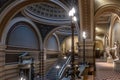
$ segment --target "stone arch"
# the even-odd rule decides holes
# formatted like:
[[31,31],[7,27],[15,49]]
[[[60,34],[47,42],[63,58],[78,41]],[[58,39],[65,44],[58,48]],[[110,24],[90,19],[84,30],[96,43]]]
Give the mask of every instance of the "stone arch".
[[[65,27],[67,26],[60,26],[54,29],[46,36],[44,40],[43,47],[45,47],[46,42],[50,35],[51,37],[52,33],[53,33],[57,30]],[[57,39],[58,39],[58,38],[57,37]]]
[[[41,2],[50,2],[51,1],[58,5],[62,7],[63,8],[68,12],[68,9],[70,9],[61,2],[59,1],[50,0],[50,1],[48,0],[29,0],[25,1],[21,0],[23,1],[20,0],[18,1],[16,1],[9,5],[0,15],[1,19],[0,17],[0,40],[1,42],[1,37],[3,33],[3,31],[5,28],[9,23],[9,22],[12,18],[13,16],[14,18],[14,14],[15,15],[22,9],[26,6],[34,3]],[[79,23],[75,23],[76,28],[78,33],[78,38],[80,42],[80,28],[78,24]]]
[[[7,6],[9,7],[5,7],[7,8],[0,14],[1,18],[0,19],[0,26],[1,24],[0,31],[0,36],[2,35],[4,29],[7,24],[8,26],[8,23],[14,16],[15,15],[20,11],[26,6],[34,3],[43,2],[50,2],[50,1],[55,3],[56,4],[60,6],[64,9],[68,12],[68,10],[67,6],[66,6],[59,1],[49,0],[28,0],[22,1],[24,0],[17,0],[19,1],[15,1],[9,5]],[[1,36],[0,38],[1,41]],[[64,7],[65,8],[63,8],[63,7]]]
[[112,26],[114,25],[114,20],[115,22],[117,18],[115,17],[117,16],[120,16],[119,12],[120,13],[119,5],[118,7],[118,5],[110,4],[108,5],[102,6],[98,9],[96,10],[95,15],[95,20],[102,14],[108,12],[114,13],[116,16],[113,15],[114,17],[112,17],[112,20],[110,25],[109,34],[108,32],[109,38],[108,37],[109,40],[109,44],[111,47],[111,42],[112,38],[111,34],[112,30]]
[[120,26],[120,19],[117,17],[116,16],[113,22],[113,23],[110,28],[111,28],[111,32],[110,30],[111,36],[110,34],[111,46],[115,45],[114,44],[114,42],[119,41],[120,41],[119,35],[120,33],[119,32],[120,28],[119,24]]
[[111,5],[113,4],[109,5],[102,6],[97,10],[96,10],[95,14],[95,18],[99,17],[100,15],[106,12],[111,12],[117,14],[119,16],[120,16],[119,12],[120,12],[119,6],[115,5]]
[[[3,31],[5,26],[9,24],[8,23],[13,16],[18,13],[21,9],[30,4],[40,2],[46,2],[49,0],[27,0],[25,1],[21,0],[23,1],[20,0],[18,1],[16,1],[9,5],[1,14],[0,25],[1,25],[0,30],[0,37],[2,35]],[[14,5],[13,6],[13,4],[14,4]],[[1,39],[2,38],[0,38],[0,39]]]
[[113,35],[113,31],[115,23],[115,22],[119,20],[118,17],[118,15],[114,15],[112,19],[111,18],[111,22],[109,32],[109,43],[112,48],[112,44],[113,40],[112,38],[113,36],[112,33]]
[[3,32],[5,34],[2,34],[2,37],[1,42],[4,46],[6,43],[6,41],[7,35],[11,27],[18,22],[22,22],[20,21],[24,22],[29,23],[33,28],[36,32],[38,36],[39,41],[40,45],[39,43],[40,48],[42,48],[42,38],[38,29],[37,30],[37,26],[31,21],[23,17],[16,17],[18,18],[13,18],[15,19],[11,20],[7,26],[7,28],[6,26]]
[[60,42],[58,37],[54,32],[53,34],[55,37],[58,43],[58,49],[60,52]]
[[[53,35],[54,32],[59,29],[67,27],[71,27],[69,26],[60,26],[54,29],[50,32],[49,33],[45,38],[44,41],[43,45],[44,43],[43,47],[45,50],[46,43],[48,39],[51,35]],[[79,40],[79,35],[75,35],[78,36],[78,42]],[[60,48],[62,47],[59,47],[59,50],[62,50]],[[59,44],[58,42],[59,46],[61,46],[60,43]],[[58,39],[57,36],[56,39]],[[78,34],[78,33],[77,32],[77,34]],[[69,35],[69,37],[70,37],[70,36]]]
[[[54,33],[48,37],[46,42],[45,43],[45,47],[48,48],[52,48],[52,46],[53,45],[54,45],[56,46],[53,46],[54,48],[54,50],[59,51],[60,51],[60,45],[59,40],[56,34]],[[51,43],[53,42],[50,43],[51,45],[50,46],[48,42],[52,39],[52,41],[55,41],[55,44],[52,44]]]

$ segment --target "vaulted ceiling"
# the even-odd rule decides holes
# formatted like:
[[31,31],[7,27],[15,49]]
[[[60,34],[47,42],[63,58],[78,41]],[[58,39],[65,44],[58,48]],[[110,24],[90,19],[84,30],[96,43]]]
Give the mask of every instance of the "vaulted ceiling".
[[[113,14],[116,14],[114,12],[118,13],[116,12],[117,10],[113,12],[111,8],[111,11],[109,8],[109,11],[103,12],[96,17],[95,15],[95,23],[96,31],[95,32],[97,36],[104,37],[104,35],[110,26],[111,18]],[[119,6],[120,2],[120,0],[94,0],[94,14],[96,14],[99,10],[100,9],[108,5],[112,5]],[[74,4],[75,5],[79,4],[78,3],[78,0],[57,0],[59,1],[66,5],[66,6],[70,8],[70,6]],[[0,0],[0,9],[3,5],[4,7],[4,3],[6,5],[8,1],[9,3],[15,0]],[[50,17],[50,16],[49,14],[49,18],[53,19],[53,17],[54,17],[56,20],[55,16],[59,16],[57,19],[59,18],[60,20],[60,16],[63,16],[63,14],[66,18],[65,19],[69,17],[67,16],[62,13],[59,15],[54,14],[56,15],[54,16]],[[40,17],[39,13],[38,15],[40,8],[38,11],[38,9],[35,11],[33,12],[36,12],[37,15],[38,13],[37,17]],[[62,11],[62,7],[61,10],[58,5],[57,9],[58,7],[60,11]],[[34,8],[36,6],[34,5],[32,6],[30,6]],[[28,9],[29,8],[25,9],[28,10]],[[48,8],[44,9],[47,10],[47,9]],[[65,14],[66,14],[66,13],[64,10]],[[44,14],[47,15],[47,13]],[[55,5],[54,3],[53,5]],[[29,11],[30,13],[30,10]]]
[[[120,2],[120,0],[95,0],[95,13],[96,15],[98,11],[99,12],[100,9],[104,9],[103,10],[99,15],[100,16],[95,16],[95,25],[96,29],[95,30],[96,36],[100,36],[98,37],[103,38],[106,33],[108,33],[108,30],[110,26],[110,24],[112,20],[113,15],[117,14],[118,13],[118,9],[115,8],[115,9],[110,8],[112,7],[108,8],[107,6],[119,6]],[[107,9],[105,10],[104,10],[106,6]],[[96,40],[100,40],[98,39],[96,38]]]

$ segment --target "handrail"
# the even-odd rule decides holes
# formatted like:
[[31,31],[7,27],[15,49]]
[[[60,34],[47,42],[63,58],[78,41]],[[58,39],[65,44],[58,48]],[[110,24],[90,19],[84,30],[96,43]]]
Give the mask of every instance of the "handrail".
[[88,69],[89,65],[80,65],[79,70],[80,71],[79,76],[83,77],[82,78],[82,80],[86,80],[86,75],[88,75]]
[[[51,67],[51,69],[47,72],[47,74],[46,74],[46,78],[51,78],[50,80],[53,80],[49,75],[51,75],[55,71],[56,74],[58,75],[55,75],[55,74],[53,75],[56,80],[61,80],[62,77],[68,64],[70,63],[70,60],[71,60],[71,56],[68,56],[68,58],[67,59],[59,58],[56,63],[53,65],[53,67]],[[62,67],[56,70],[56,65],[58,65]],[[52,73],[50,73],[51,72],[51,70],[53,71]],[[50,73],[50,74],[49,73]]]
[[71,56],[69,56],[65,64],[63,65],[58,74],[59,80],[61,78],[63,73],[65,70],[71,59]]
[[81,66],[77,69],[80,71],[79,75],[80,77],[83,73],[86,67],[83,65],[79,65]]
[[[55,69],[57,64],[58,66],[61,60],[62,62],[62,57],[59,57],[49,70],[47,72],[45,76],[48,78],[50,77],[47,75],[51,74],[51,69],[53,71],[54,69],[56,73],[56,75],[59,70],[58,68],[57,70]],[[55,77],[59,77],[54,75],[53,75]]]
[[23,54],[18,57],[23,57],[29,54],[27,52],[23,52]]

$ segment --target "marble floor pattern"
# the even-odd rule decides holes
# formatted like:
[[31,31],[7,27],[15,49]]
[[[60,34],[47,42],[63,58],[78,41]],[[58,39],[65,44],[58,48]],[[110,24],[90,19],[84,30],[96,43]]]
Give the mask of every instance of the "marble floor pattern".
[[95,80],[120,80],[120,72],[114,70],[114,66],[113,63],[108,63],[104,61],[96,61],[96,75]]

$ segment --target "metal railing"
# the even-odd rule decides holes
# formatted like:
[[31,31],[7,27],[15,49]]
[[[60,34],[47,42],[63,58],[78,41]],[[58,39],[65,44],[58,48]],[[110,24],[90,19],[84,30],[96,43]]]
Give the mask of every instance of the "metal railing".
[[69,56],[66,61],[65,63],[60,70],[58,74],[58,79],[61,79],[65,70],[67,66],[70,62],[71,60],[71,56]]
[[[46,76],[47,79],[52,80],[61,80],[61,78],[62,78],[64,73],[66,69],[68,64],[70,63],[71,57],[72,56],[68,56],[68,58],[67,59],[59,58],[57,61],[51,68],[47,73]],[[55,67],[57,66],[61,67],[58,69]],[[51,76],[52,76],[52,77],[51,78]]]

